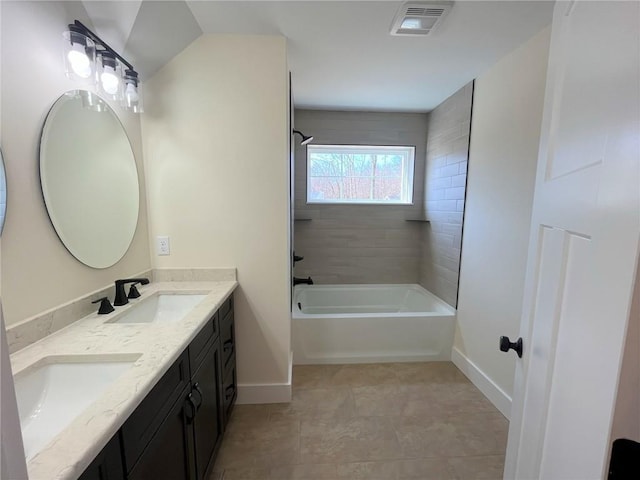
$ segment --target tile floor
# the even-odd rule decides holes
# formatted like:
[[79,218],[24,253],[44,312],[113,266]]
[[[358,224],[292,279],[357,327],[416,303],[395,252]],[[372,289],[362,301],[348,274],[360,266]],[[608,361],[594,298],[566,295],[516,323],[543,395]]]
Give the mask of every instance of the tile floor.
[[239,405],[235,408],[218,455],[211,480],[396,480],[501,479],[507,438],[508,422],[451,362],[356,365],[296,366],[293,372],[293,398],[291,404]]

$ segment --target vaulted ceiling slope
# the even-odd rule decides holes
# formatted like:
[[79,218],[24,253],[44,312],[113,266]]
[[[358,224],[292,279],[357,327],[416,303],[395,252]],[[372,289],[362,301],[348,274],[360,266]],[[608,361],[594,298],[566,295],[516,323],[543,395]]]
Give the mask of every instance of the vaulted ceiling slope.
[[295,103],[297,107],[328,109],[407,111],[428,111],[552,22],[553,1],[456,1],[451,11],[438,28],[426,37],[400,37],[388,35],[394,15],[403,2],[393,1],[170,1],[136,0],[132,1],[87,1],[83,3],[97,33],[131,59],[139,69],[143,79],[149,77],[203,33],[220,33],[282,35],[288,39],[289,66],[292,72]]

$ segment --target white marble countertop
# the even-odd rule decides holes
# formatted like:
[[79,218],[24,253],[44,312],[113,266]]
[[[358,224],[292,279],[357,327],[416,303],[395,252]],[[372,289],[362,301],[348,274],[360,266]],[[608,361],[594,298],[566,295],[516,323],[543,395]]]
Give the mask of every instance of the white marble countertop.
[[[53,334],[13,354],[11,358],[14,376],[45,357],[54,356],[92,355],[92,360],[101,361],[100,356],[119,355],[139,357],[131,367],[105,390],[103,394],[26,464],[30,480],[76,480],[117,431],[202,328],[211,316],[239,284],[235,281],[218,282],[160,282],[138,287],[142,296],[108,315],[92,314]],[[206,293],[207,297],[181,320],[175,323],[121,324],[107,322],[113,321],[115,316],[123,314],[138,302],[155,293],[175,293]]]

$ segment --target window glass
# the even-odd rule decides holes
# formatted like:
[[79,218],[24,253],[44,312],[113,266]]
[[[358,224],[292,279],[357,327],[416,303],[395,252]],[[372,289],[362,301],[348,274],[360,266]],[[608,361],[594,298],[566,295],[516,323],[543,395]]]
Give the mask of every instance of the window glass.
[[307,145],[307,203],[363,203],[386,204],[412,204],[415,147],[408,146]]

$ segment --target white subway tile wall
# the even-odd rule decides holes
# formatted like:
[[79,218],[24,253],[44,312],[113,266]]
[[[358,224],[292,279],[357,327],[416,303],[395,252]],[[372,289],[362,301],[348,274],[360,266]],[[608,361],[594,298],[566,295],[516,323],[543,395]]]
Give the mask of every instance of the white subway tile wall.
[[463,217],[469,144],[473,83],[469,83],[432,111],[429,116],[425,180],[425,216],[431,222],[422,230],[421,243],[421,255],[419,283],[451,305],[456,306],[462,237]]

